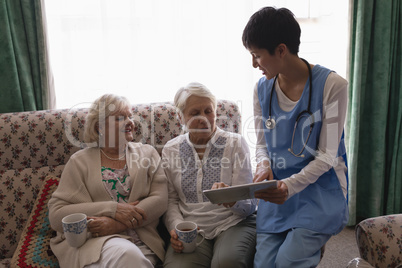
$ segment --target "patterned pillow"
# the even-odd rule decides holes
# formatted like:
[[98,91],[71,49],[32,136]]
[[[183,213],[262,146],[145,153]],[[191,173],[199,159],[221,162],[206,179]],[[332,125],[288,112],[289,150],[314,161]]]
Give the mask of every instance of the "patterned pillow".
[[48,209],[47,204],[52,194],[59,184],[59,178],[50,176],[48,176],[43,183],[30,215],[27,223],[22,233],[16,250],[11,261],[11,267],[59,267],[58,261],[50,248],[50,239],[57,234],[51,229],[48,217]]

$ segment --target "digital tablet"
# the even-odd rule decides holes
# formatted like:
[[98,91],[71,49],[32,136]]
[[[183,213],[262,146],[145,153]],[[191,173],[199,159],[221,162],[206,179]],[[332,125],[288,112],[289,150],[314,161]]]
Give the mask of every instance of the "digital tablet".
[[245,184],[210,190],[204,190],[203,192],[210,201],[211,203],[216,204],[227,203],[234,202],[240,200],[250,199],[254,198],[254,192],[260,190],[268,188],[277,188],[277,180],[269,180],[271,181],[266,181],[255,183]]

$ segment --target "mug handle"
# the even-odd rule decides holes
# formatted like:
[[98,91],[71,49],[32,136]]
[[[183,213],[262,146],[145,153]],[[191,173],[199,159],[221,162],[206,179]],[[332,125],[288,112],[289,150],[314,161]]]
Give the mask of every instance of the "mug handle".
[[196,243],[196,246],[198,246],[203,242],[205,238],[205,234],[204,230],[197,230],[197,233],[201,235],[202,236],[202,240],[200,242]]

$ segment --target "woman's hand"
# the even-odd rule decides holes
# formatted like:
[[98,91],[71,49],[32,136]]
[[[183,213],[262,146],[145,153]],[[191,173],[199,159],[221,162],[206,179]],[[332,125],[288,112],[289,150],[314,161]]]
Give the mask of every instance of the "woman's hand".
[[266,180],[273,180],[273,173],[268,160],[266,160],[259,162],[257,165],[255,174],[253,180],[253,182],[260,182]]
[[92,237],[95,237],[111,235],[120,233],[127,229],[125,225],[114,219],[109,217],[101,216],[103,217],[88,217],[88,220],[92,219],[92,221],[88,222],[88,228],[92,235]]
[[[217,182],[219,183],[214,183],[211,189],[216,189],[228,187],[230,186],[222,182]],[[226,207],[227,208],[229,208],[235,205],[237,203],[235,202],[231,202],[229,203],[223,203],[222,205]],[[220,203],[219,205],[221,205]]]
[[287,200],[288,194],[288,189],[285,183],[279,180],[278,182],[277,180],[277,185],[278,187],[274,189],[272,188],[265,189],[257,191],[254,193],[255,198],[263,199],[264,201],[268,201],[272,203],[278,204],[282,204]]
[[139,202],[140,201],[135,201],[137,202],[127,203],[118,203],[117,208],[115,215],[115,219],[122,223],[128,228],[135,228],[140,227],[147,218],[146,214],[144,210],[136,206]]
[[179,240],[177,235],[175,229],[174,229],[170,231],[171,240],[170,238],[171,245],[175,252],[177,253],[181,253],[184,248],[182,242]]

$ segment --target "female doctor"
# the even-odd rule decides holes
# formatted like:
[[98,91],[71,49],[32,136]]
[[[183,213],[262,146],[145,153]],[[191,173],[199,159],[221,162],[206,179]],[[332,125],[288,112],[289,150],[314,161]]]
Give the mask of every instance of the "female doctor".
[[332,235],[339,233],[348,221],[347,194],[347,179],[346,154],[342,136],[347,104],[347,82],[334,72],[322,66],[311,64],[298,56],[301,30],[291,11],[287,9],[267,7],[256,12],[250,19],[243,32],[243,44],[251,53],[253,67],[261,70],[264,77],[259,80],[254,90],[254,104],[255,124],[258,144],[256,155],[258,161],[254,182],[266,180],[278,180],[277,189],[263,190],[256,193],[255,197],[260,199],[257,217],[257,243],[254,267],[316,267],[320,261],[321,249]]

